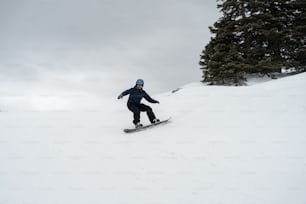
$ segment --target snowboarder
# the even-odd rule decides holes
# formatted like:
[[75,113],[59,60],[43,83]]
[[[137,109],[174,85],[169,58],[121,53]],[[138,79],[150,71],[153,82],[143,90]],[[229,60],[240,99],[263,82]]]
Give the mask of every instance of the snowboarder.
[[144,98],[148,101],[152,103],[158,103],[159,105],[159,101],[153,99],[143,90],[144,82],[142,79],[138,79],[135,86],[121,93],[118,97],[118,99],[120,99],[124,96],[129,94],[129,98],[127,104],[128,109],[133,113],[134,118],[133,122],[136,128],[139,128],[143,126],[140,122],[140,112],[147,112],[148,117],[150,121],[152,124],[160,122],[160,120],[156,118],[151,107],[141,103],[141,99]]

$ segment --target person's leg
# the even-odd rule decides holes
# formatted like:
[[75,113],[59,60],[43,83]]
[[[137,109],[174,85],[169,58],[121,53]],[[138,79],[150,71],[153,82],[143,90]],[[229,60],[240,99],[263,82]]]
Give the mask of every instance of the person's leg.
[[154,113],[153,112],[152,108],[151,107],[144,104],[141,104],[138,106],[140,111],[142,111],[146,112],[151,123],[153,123],[153,120],[156,118]]
[[129,104],[127,105],[129,110],[133,112],[133,116],[134,118],[133,123],[136,124],[140,122],[140,109],[136,106],[132,104]]

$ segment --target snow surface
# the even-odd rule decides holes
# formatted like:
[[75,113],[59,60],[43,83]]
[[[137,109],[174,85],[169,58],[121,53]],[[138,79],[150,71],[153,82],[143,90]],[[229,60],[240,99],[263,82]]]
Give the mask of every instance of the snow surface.
[[[170,92],[154,96],[161,104],[152,106],[156,114],[162,119],[172,116],[172,122],[166,125],[133,134],[124,134],[122,129],[130,127],[132,114],[128,111],[125,104],[127,97],[122,100],[104,104],[100,111],[60,111],[56,112],[8,111],[0,113],[0,204],[7,204],[163,204],[297,204],[306,203],[306,91],[306,73],[250,86],[237,87],[205,86],[200,83],[193,83],[182,87],[174,93]],[[148,123],[146,115],[142,113],[143,123]]]

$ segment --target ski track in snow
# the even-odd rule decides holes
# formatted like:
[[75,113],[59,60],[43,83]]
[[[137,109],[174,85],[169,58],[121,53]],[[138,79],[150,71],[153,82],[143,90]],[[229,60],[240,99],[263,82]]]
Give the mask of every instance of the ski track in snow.
[[[162,204],[279,204],[306,203],[306,125],[306,73],[295,76],[244,87],[205,86],[200,83],[189,84],[174,93],[169,92],[155,96],[162,104],[151,105],[160,119],[171,117],[171,123],[162,126],[131,134],[125,134],[122,130],[131,126],[132,115],[127,109],[124,101],[114,101],[112,106],[99,111],[59,112],[35,112],[9,111],[0,113],[0,204],[14,204],[18,203],[45,204]],[[143,123],[148,123],[146,115],[142,113]]]

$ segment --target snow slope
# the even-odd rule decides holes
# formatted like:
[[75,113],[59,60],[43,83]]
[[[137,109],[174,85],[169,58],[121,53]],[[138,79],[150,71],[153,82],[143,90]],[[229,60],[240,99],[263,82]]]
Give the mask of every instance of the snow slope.
[[[36,204],[172,204],[297,204],[306,202],[306,125],[306,73],[294,76],[245,87],[204,86],[200,83],[188,84],[177,91],[154,96],[162,104],[152,106],[158,116],[162,119],[172,115],[172,122],[164,126],[133,134],[123,134],[122,129],[130,126],[131,116],[125,106],[125,100],[108,103],[100,111],[66,112],[51,112],[9,111],[0,113],[0,204]],[[143,122],[147,123],[146,115],[142,114]]]

